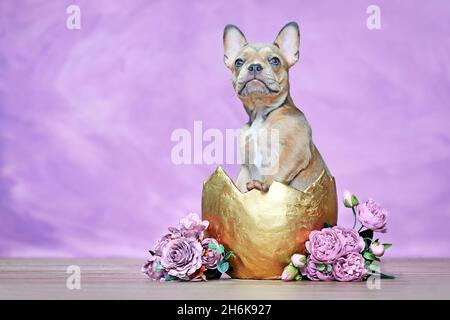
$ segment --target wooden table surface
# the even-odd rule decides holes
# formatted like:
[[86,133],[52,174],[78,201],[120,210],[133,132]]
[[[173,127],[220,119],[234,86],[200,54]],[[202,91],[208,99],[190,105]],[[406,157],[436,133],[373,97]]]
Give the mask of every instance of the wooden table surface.
[[[381,268],[383,273],[394,274],[397,278],[393,280],[381,280],[379,289],[370,290],[365,282],[355,283],[323,282],[302,281],[298,282],[285,282],[273,280],[242,280],[224,279],[206,282],[158,282],[149,280],[139,272],[143,260],[128,259],[23,259],[0,258],[0,299],[228,299],[397,299],[450,299],[450,259],[404,260],[388,260],[382,263]],[[71,265],[79,266],[81,271],[81,288],[69,290],[66,285],[68,276],[67,267]]]

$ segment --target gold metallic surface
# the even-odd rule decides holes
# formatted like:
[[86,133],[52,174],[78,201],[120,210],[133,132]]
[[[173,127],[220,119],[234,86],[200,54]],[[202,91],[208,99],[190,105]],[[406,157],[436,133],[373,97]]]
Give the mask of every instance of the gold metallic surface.
[[203,219],[209,220],[210,224],[207,230],[207,236],[214,237],[228,249],[233,251],[234,255],[230,260],[231,269],[228,273],[232,278],[253,279],[280,279],[283,268],[287,265],[292,254],[298,252],[305,252],[305,243],[311,230],[320,229],[324,223],[337,224],[337,204],[335,180],[324,171],[318,179],[303,192],[275,181],[266,194],[254,189],[245,193],[240,192],[222,168],[218,167],[204,184],[202,198],[202,213]]

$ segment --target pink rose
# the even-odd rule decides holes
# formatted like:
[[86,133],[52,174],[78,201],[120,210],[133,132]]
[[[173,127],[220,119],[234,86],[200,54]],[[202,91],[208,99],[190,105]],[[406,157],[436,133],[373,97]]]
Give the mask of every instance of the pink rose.
[[362,225],[371,230],[383,233],[387,231],[386,227],[387,219],[387,211],[372,199],[370,199],[358,205],[358,218]]
[[358,253],[363,251],[365,247],[365,243],[363,239],[354,229],[346,228],[338,226],[331,228],[336,232],[340,239],[342,243],[343,247],[341,255],[345,255],[352,252],[358,252]]
[[170,276],[176,277],[185,280],[189,280],[189,276],[199,269],[202,265],[202,258],[203,248],[198,240],[190,238],[181,237],[168,241],[162,249],[161,264],[167,271]]
[[364,264],[365,261],[363,257],[360,253],[353,252],[339,258],[333,263],[332,267],[332,271],[334,278],[338,281],[359,281],[363,280],[364,276],[366,275],[367,271]]
[[310,256],[308,256],[307,261],[305,267],[301,270],[301,274],[309,278],[310,280],[315,281],[330,281],[334,279],[332,272],[328,270],[330,269],[329,268],[326,264],[324,270],[320,271],[317,266],[318,263]]
[[331,228],[324,228],[320,231],[312,231],[309,235],[309,241],[306,242],[306,248],[313,258],[319,263],[330,263],[340,256],[343,249],[343,246],[341,240],[336,231]]

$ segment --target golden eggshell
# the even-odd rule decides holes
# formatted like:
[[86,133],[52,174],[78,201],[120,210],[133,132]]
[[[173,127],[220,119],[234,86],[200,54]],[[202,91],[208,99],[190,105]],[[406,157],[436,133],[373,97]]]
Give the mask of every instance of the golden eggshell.
[[202,196],[202,217],[210,222],[205,236],[215,238],[234,254],[230,259],[230,269],[228,273],[232,278],[251,279],[280,279],[283,269],[289,262],[291,256],[295,253],[305,253],[305,244],[311,231],[322,228],[324,223],[337,224],[337,202],[335,180],[324,170],[319,178],[304,191],[300,191],[281,183],[273,182],[267,194],[255,189],[245,193],[240,192],[231,179],[219,166],[204,184]]

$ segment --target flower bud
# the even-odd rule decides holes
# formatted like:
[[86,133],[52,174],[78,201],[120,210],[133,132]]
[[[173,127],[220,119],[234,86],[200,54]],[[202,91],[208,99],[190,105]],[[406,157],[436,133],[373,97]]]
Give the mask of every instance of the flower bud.
[[307,260],[305,255],[299,254],[295,254],[291,256],[291,261],[294,266],[298,268],[303,268],[305,265]]
[[384,255],[385,249],[384,245],[378,242],[373,242],[370,246],[370,250],[374,256],[380,257]]
[[358,205],[359,203],[359,202],[355,195],[351,194],[350,191],[346,190],[345,189],[343,196],[343,201],[345,206],[349,208],[352,208]]
[[298,269],[292,265],[290,263],[289,265],[285,267],[281,276],[281,279],[284,281],[291,281],[295,279],[298,274]]

